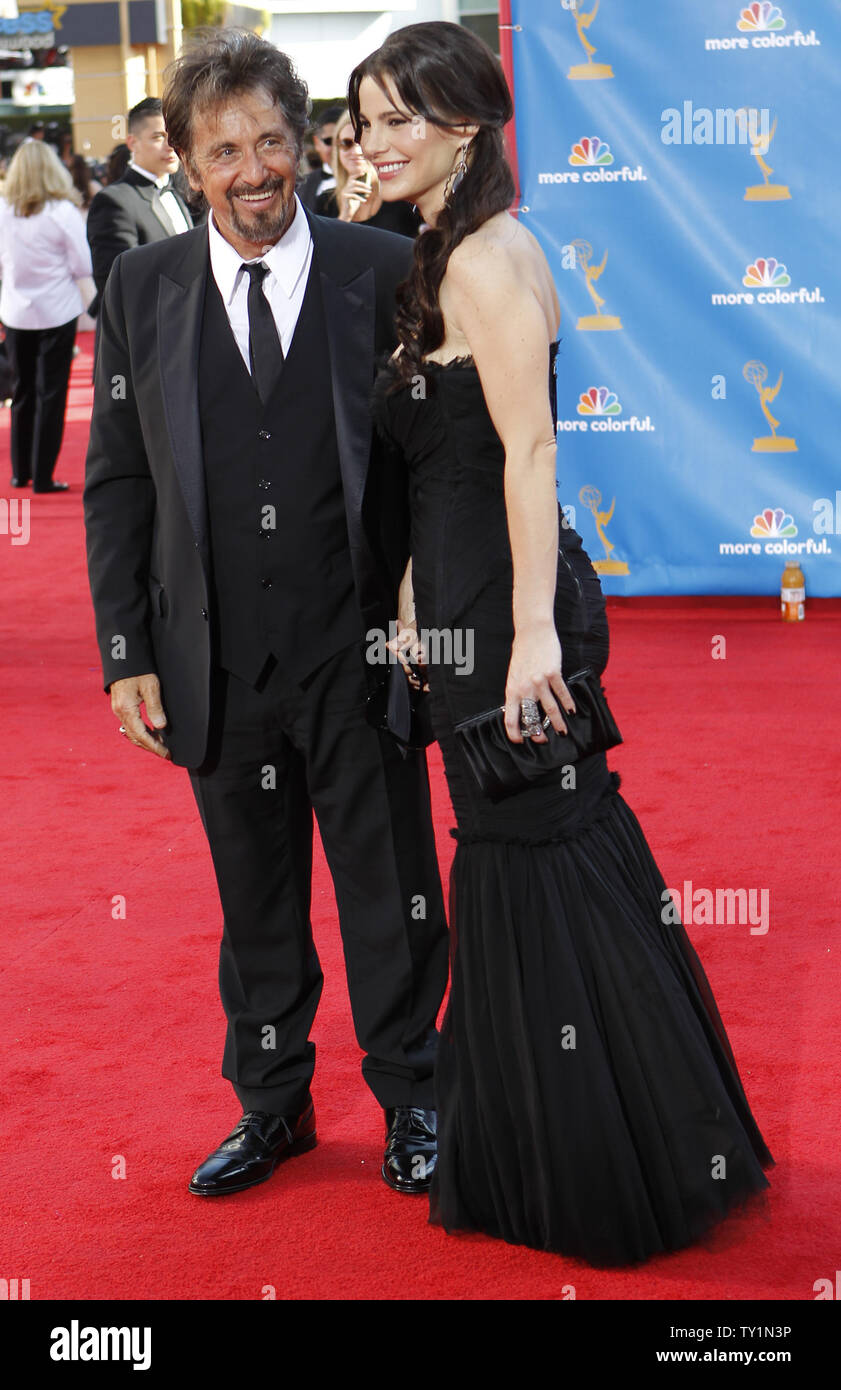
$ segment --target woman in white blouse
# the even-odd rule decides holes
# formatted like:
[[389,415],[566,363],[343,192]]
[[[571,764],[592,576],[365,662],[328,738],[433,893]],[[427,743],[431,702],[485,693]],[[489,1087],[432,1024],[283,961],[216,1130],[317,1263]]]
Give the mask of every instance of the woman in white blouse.
[[85,307],[76,281],[93,274],[78,191],[50,145],[29,139],[20,146],[9,165],[0,200],[0,321],[4,326],[7,352],[14,380],[11,416],[12,487],[26,487],[31,480],[34,493],[62,492],[69,486],[52,478],[63,436],[65,407],[78,316]]

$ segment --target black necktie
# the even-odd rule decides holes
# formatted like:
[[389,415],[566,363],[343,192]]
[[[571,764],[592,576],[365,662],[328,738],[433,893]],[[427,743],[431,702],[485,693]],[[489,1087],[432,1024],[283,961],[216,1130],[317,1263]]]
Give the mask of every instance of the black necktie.
[[262,290],[262,282],[269,269],[262,261],[250,264],[242,263],[250,278],[248,293],[249,347],[251,374],[262,402],[267,400],[275,384],[284,360],[281,342],[271,308]]

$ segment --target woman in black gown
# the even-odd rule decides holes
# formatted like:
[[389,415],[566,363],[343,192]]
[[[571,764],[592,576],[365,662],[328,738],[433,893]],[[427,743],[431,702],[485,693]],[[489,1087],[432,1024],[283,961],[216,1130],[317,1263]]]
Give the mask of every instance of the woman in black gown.
[[554,377],[559,306],[545,259],[531,234],[506,213],[514,194],[502,138],[512,105],[502,70],[486,45],[460,26],[433,22],[397,30],[350,78],[349,109],[365,155],[377,166],[383,197],[415,202],[425,222],[398,311],[400,347],[378,378],[374,411],[379,431],[409,468],[412,558],[401,588],[400,627],[462,633],[447,661],[425,654],[434,721],[457,822],[451,893],[452,979],[437,1065],[439,1160],[432,1179],[430,1220],[449,1231],[480,1230],[513,1242],[584,1258],[595,1266],[628,1264],[690,1244],[744,1200],[769,1186],[762,1170],[774,1162],[752,1116],[708,981],[683,928],[663,906],[664,879],[602,753],[577,763],[574,788],[565,774],[496,803],[485,799],[473,783],[452,730],[459,720],[505,702],[507,736],[520,742],[532,698],[560,731],[574,704],[563,678],[585,664],[601,674],[608,659],[608,628],[600,583],[575,531],[563,524],[555,493]]

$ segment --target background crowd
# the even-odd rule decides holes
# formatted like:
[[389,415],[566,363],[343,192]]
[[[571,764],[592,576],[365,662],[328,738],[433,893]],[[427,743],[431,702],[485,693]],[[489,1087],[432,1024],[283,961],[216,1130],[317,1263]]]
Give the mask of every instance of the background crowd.
[[[145,98],[127,113],[127,140],[117,143],[106,160],[93,160],[74,150],[72,133],[55,122],[34,121],[24,136],[1,135],[0,177],[0,405],[11,409],[10,486],[52,493],[67,491],[67,484],[53,477],[61,448],[70,371],[78,332],[95,332],[99,299],[115,257],[123,250],[188,230],[207,216],[200,194],[197,200],[167,140],[159,98]],[[412,238],[422,226],[418,212],[407,203],[384,203],[373,166],[364,159],[343,102],[327,102],[314,112],[297,191],[303,205],[321,216],[378,227]]]

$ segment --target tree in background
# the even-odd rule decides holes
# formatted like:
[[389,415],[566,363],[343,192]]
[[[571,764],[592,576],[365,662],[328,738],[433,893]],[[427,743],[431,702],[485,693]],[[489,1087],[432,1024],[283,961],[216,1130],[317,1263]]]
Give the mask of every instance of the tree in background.
[[229,4],[227,0],[181,0],[182,24],[185,31],[203,27],[220,27],[228,23],[249,28],[264,37],[270,26],[271,20],[270,12],[253,7]]

